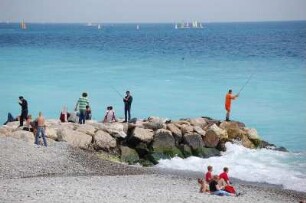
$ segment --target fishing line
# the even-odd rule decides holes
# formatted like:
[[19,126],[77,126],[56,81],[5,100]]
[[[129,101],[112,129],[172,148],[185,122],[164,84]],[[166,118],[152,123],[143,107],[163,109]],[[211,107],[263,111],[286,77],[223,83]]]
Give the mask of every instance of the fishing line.
[[111,86],[112,89],[122,98],[124,98],[124,96],[115,88]]
[[238,96],[240,94],[243,89],[244,89],[251,79],[255,73],[254,71],[249,77],[247,81],[245,83],[241,88],[238,93]]

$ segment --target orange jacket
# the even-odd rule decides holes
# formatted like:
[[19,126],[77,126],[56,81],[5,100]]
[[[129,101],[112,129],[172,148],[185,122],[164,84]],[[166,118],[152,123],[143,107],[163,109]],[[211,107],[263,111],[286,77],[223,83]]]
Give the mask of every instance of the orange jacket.
[[225,100],[225,109],[229,111],[231,108],[231,100],[236,98],[237,97],[229,93],[227,95],[226,93]]

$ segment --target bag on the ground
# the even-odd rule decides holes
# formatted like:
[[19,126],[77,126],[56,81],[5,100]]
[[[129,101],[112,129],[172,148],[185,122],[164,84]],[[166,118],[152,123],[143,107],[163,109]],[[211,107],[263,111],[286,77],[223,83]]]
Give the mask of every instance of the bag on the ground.
[[235,188],[232,186],[229,185],[225,186],[224,190],[227,192],[234,194],[236,193]]
[[77,123],[79,122],[79,117],[78,117],[76,112],[74,112],[70,113],[70,116],[68,118],[68,122]]

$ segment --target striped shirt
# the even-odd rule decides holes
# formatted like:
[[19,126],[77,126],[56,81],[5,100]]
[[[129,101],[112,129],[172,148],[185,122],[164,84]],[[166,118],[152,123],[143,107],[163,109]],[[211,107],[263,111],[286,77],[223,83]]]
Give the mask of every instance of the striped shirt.
[[79,110],[86,110],[86,106],[89,105],[88,99],[85,97],[80,97],[78,101],[78,104]]

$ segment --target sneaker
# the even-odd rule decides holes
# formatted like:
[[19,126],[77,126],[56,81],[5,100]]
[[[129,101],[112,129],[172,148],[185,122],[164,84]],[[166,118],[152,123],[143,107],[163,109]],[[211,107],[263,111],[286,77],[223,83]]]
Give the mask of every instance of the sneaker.
[[241,196],[241,193],[236,193],[236,197]]

